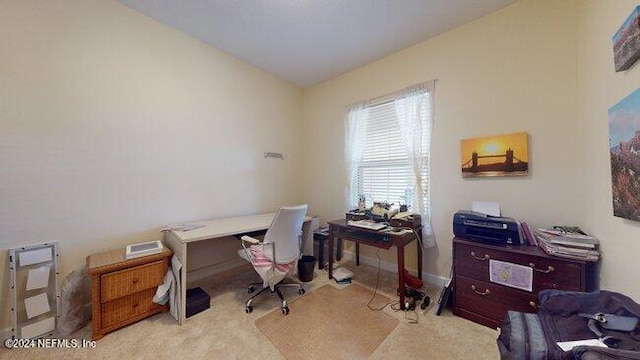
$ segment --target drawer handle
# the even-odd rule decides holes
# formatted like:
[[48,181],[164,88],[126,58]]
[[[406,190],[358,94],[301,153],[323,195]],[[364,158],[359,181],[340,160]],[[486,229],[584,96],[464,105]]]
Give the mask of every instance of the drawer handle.
[[132,284],[134,284],[134,285],[138,283],[139,281],[139,279],[135,278],[136,279],[132,279]]
[[539,306],[533,301],[530,301],[529,304],[532,307],[537,310],[538,308],[539,310]]
[[476,251],[471,251],[470,255],[471,255],[474,259],[482,261],[490,259],[490,257],[489,255],[485,253],[483,257],[478,257],[475,252]]
[[534,269],[533,270],[543,273],[549,273],[555,271],[555,268],[552,266],[548,266],[547,269],[540,269],[536,268],[535,264],[533,263],[529,263],[529,266]]
[[486,296],[490,294],[491,293],[489,289],[485,289],[485,291],[483,292],[477,290],[475,285],[471,285],[471,289],[477,294],[482,296]]
[[138,305],[140,304],[136,303],[132,305],[132,309],[133,307],[134,309],[138,307]]

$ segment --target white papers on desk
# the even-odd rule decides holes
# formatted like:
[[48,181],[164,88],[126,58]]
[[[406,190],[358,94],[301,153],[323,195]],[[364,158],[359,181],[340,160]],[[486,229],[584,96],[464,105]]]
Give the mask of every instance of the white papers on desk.
[[586,340],[569,341],[561,342],[557,342],[557,345],[564,351],[568,351],[572,349],[574,347],[583,345],[586,346],[594,346],[607,347],[607,345],[597,339],[588,339]]
[[206,226],[201,224],[185,223],[181,223],[183,224],[179,224],[169,225],[161,229],[161,231],[187,231],[199,228]]
[[372,230],[379,230],[383,229],[387,227],[387,225],[383,223],[379,223],[369,220],[360,220],[356,221],[347,221],[347,224],[350,226],[358,227],[367,229]]

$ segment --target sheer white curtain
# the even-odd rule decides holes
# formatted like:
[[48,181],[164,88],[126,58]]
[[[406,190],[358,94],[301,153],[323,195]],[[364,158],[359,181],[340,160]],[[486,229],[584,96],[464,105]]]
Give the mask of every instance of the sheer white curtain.
[[345,205],[345,209],[349,210],[354,203],[356,203],[358,187],[357,181],[358,165],[362,159],[364,151],[364,145],[366,136],[369,110],[369,106],[368,102],[361,102],[350,106],[347,110],[345,122],[345,158],[346,172]]
[[429,187],[430,151],[433,111],[433,92],[436,81],[430,81],[400,91],[396,93],[394,102],[398,120],[410,164],[413,168],[413,172],[415,180],[414,196],[411,204],[414,212],[420,213],[422,221],[423,247],[432,247],[436,244],[430,218],[430,191]]

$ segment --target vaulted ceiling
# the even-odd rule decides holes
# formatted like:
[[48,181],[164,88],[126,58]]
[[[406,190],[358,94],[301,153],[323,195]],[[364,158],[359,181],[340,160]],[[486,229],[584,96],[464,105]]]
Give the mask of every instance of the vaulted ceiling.
[[309,87],[420,42],[492,12],[512,3],[517,0],[187,0],[117,0],[124,4],[197,39],[302,88]]

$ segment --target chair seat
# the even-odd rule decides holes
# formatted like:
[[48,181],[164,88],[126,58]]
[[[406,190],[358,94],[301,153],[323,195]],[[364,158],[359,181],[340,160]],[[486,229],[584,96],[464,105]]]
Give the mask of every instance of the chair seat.
[[248,248],[253,261],[250,260],[244,250],[239,250],[238,255],[245,260],[252,263],[256,272],[258,273],[263,280],[263,286],[265,287],[269,286],[273,290],[276,284],[283,280],[296,266],[297,262],[297,259],[285,264],[277,264],[274,266],[269,258],[264,254],[264,246],[260,245],[253,245]]

